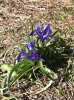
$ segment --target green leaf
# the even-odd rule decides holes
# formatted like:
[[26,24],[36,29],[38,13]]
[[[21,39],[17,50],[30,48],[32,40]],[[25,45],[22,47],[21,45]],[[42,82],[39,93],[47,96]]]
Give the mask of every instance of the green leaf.
[[25,60],[20,61],[20,62],[13,67],[9,75],[8,82],[9,85],[11,82],[13,72],[16,72],[16,74],[14,78],[13,76],[12,85],[15,81],[16,83],[17,78],[18,79],[24,74],[32,68],[32,63],[31,65],[30,61],[25,59]]
[[49,78],[52,80],[56,80],[57,78],[57,74],[55,78],[54,78],[50,75],[52,74],[50,70],[51,69],[49,69],[45,67],[43,67],[43,65],[41,61],[39,63],[39,68],[43,74],[44,74]]
[[[30,60],[25,59],[25,60],[20,61],[19,63],[14,66],[10,72],[8,79],[8,89],[10,93],[15,99],[16,100],[18,100],[17,97],[15,97],[11,90],[10,86],[14,83],[24,74],[30,70],[31,70],[31,69],[33,65],[30,61]],[[17,72],[16,73],[15,77],[12,77],[13,72]]]

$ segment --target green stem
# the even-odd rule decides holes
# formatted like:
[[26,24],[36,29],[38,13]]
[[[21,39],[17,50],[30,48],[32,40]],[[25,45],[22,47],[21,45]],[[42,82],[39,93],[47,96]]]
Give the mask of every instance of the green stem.
[[54,81],[57,80],[53,78],[47,70],[45,70],[45,68],[43,66],[42,62],[40,60],[39,64],[39,68],[42,72],[44,74],[49,78]]

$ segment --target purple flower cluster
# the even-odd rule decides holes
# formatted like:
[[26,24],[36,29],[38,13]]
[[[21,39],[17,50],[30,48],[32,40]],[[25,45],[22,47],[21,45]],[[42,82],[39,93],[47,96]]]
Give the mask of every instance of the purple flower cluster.
[[45,24],[42,31],[41,30],[41,25],[40,24],[36,25],[35,30],[34,31],[30,33],[30,36],[36,35],[34,33],[36,32],[38,36],[42,42],[48,38],[49,38],[49,39],[54,41],[54,39],[55,38],[51,37],[52,29],[50,27],[50,23],[46,23],[48,24]]
[[27,58],[31,60],[41,60],[42,61],[43,60],[38,53],[38,51],[31,51],[34,49],[35,45],[35,41],[33,41],[26,44],[26,45],[30,53],[30,54],[25,53],[24,49],[22,49],[21,48],[20,53],[17,57],[16,60],[20,61],[21,60],[24,58]]
[[[27,58],[31,60],[39,60],[43,61],[43,60],[38,53],[38,51],[33,51],[33,50],[35,47],[35,41],[33,41],[26,44],[26,45],[28,49],[28,52],[29,50],[30,54],[25,53],[23,48],[22,50],[21,48],[20,53],[19,55],[18,55],[16,59],[19,61],[23,59],[23,58]],[[30,36],[34,36],[35,34],[35,32],[43,43],[48,37],[49,39],[54,41],[54,39],[55,38],[51,37],[52,29],[50,27],[50,23],[47,24],[45,24],[43,28],[43,30],[41,30],[41,28],[40,24],[36,25],[35,30],[33,30],[30,34]]]

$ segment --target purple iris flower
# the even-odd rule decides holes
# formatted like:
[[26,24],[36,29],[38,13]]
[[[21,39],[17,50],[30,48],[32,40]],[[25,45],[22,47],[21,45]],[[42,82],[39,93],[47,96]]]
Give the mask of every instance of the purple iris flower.
[[43,61],[43,60],[39,55],[37,51],[33,51],[35,52],[31,52],[31,54],[27,57],[31,60],[36,60]]
[[31,51],[35,46],[35,41],[33,41],[26,44],[26,45],[29,51],[30,50]]
[[42,31],[41,32],[41,28],[40,24],[36,25],[35,29],[36,30],[32,32],[31,31],[30,36],[33,36],[35,32],[36,32],[39,37],[40,38],[42,42],[48,38],[51,40],[55,40],[53,39],[55,38],[51,37],[52,29],[50,27],[50,23],[46,24],[45,24]]
[[[39,55],[37,51],[35,51],[31,52],[28,56],[28,54],[24,52],[24,49],[22,49],[21,48],[20,53],[17,57],[16,60],[20,61],[21,60],[26,57],[27,58],[31,60],[39,60],[43,61],[43,60]],[[26,46],[27,46],[29,51],[30,51],[34,48],[35,44],[35,41],[33,41],[26,44]]]
[[27,54],[25,52],[21,52],[17,57],[16,60],[20,61],[21,60],[25,57],[26,57],[31,60],[36,60],[43,61],[43,60],[39,55],[37,51],[33,51],[35,52],[31,52],[27,57]]

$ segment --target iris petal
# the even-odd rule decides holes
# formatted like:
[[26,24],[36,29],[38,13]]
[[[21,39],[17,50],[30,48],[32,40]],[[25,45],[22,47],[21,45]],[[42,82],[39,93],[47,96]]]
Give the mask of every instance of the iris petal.
[[40,24],[36,25],[36,28],[35,29],[38,36],[42,39],[43,38],[42,33],[40,29]]
[[43,40],[47,39],[49,36],[49,32],[48,32],[43,36]]
[[21,56],[25,56],[26,57],[27,56],[26,53],[25,53],[23,48],[20,50]]
[[33,52],[31,52],[31,54],[27,57],[31,60],[41,60],[42,61],[43,60],[39,55],[37,51]]
[[45,28],[50,28],[50,24],[49,21],[46,25],[45,23],[43,30],[47,29]]
[[35,45],[35,41],[31,41],[33,42],[30,42],[26,44],[27,48],[31,51],[34,47]]
[[43,31],[42,32],[44,36],[50,28],[50,23],[49,23],[45,25],[44,26]]
[[21,54],[19,54],[16,58],[17,61],[20,61],[21,59]]

